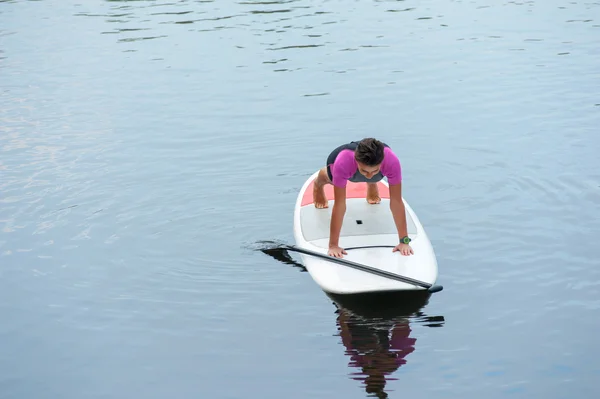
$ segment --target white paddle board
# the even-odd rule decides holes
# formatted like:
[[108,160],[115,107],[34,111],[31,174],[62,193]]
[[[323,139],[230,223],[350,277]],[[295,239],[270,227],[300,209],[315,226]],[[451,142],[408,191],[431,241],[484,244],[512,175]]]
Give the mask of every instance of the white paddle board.
[[[408,233],[414,254],[406,256],[391,250],[400,242],[389,204],[389,185],[384,179],[377,183],[381,200],[380,204],[369,204],[366,200],[367,183],[358,183],[348,182],[346,190],[346,210],[338,244],[348,252],[343,259],[432,284],[437,280],[438,268],[435,254],[430,241],[423,227],[409,204],[403,199],[406,211]],[[424,290],[425,288],[408,283],[391,279],[329,261],[312,255],[300,254],[304,265],[315,282],[326,292],[337,294],[353,294],[375,292]],[[315,172],[303,185],[298,195],[294,211],[294,236],[297,247],[327,255],[328,248],[331,214],[334,201],[333,186],[325,185],[325,193],[329,204],[329,208],[317,209],[313,202],[313,183],[319,172]]]

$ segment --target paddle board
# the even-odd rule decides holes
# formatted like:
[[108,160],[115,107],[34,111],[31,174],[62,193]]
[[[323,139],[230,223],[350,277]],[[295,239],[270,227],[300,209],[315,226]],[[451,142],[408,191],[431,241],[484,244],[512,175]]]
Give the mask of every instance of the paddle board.
[[[398,244],[399,238],[390,208],[389,184],[384,179],[377,183],[381,200],[380,204],[369,204],[366,200],[367,183],[348,182],[346,190],[346,210],[338,244],[348,252],[344,259],[432,284],[437,280],[438,267],[434,251],[427,235],[416,214],[404,198],[408,232],[414,254],[407,256],[392,251],[392,247]],[[390,279],[335,263],[312,255],[300,254],[302,262],[313,279],[325,292],[336,294],[354,294],[375,292],[424,290],[424,288],[400,281]],[[331,214],[334,202],[333,185],[325,185],[325,193],[329,204],[329,208],[317,209],[313,203],[313,184],[318,174],[318,170],[305,181],[297,197],[294,212],[294,239],[298,247],[327,255],[328,248]]]

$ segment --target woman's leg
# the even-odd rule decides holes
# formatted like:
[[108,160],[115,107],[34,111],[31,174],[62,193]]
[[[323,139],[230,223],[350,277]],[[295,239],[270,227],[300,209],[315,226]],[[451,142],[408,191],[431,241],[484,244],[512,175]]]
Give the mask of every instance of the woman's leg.
[[325,184],[331,184],[327,171],[327,167],[323,167],[319,172],[317,177],[313,186],[313,200],[315,207],[320,209],[324,208],[328,208],[328,202],[325,195],[324,188]]
[[383,176],[380,172],[370,179],[367,178],[358,171],[351,177],[349,181],[357,183],[367,183],[367,190],[366,199],[369,204],[379,204],[381,201],[378,188],[378,182],[382,180]]
[[366,199],[369,204],[378,204],[381,202],[381,198],[380,198],[377,183],[367,183],[367,192]]

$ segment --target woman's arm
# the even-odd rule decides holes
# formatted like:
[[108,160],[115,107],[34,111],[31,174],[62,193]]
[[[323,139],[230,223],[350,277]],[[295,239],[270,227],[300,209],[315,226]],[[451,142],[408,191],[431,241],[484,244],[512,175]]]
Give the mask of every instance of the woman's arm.
[[[408,236],[405,206],[402,199],[402,188],[401,183],[389,185],[390,197],[390,207],[398,233],[398,237],[400,241],[404,237]],[[403,255],[414,254],[412,249],[409,244],[400,243],[395,247],[393,251],[400,251]]]
[[339,238],[346,209],[346,188],[342,187],[334,186],[334,201],[331,218],[330,229],[329,250],[328,255],[341,258],[343,254],[347,254],[345,250],[339,247]]

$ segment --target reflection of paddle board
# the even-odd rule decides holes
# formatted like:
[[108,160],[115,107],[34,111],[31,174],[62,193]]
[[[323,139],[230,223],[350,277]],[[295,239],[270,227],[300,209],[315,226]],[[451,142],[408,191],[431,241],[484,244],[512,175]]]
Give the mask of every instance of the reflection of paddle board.
[[[415,213],[403,199],[406,210],[408,231],[414,255],[404,256],[397,252],[392,252],[393,246],[397,245],[399,239],[389,205],[389,185],[383,180],[378,183],[381,204],[371,205],[366,200],[366,183],[358,183],[348,182],[346,190],[346,210],[338,244],[348,252],[344,259],[429,283],[434,284],[438,273],[437,261],[431,244]],[[310,255],[301,254],[303,263],[313,279],[324,291],[336,294],[349,294],[384,291],[424,290],[420,287],[358,270]],[[327,255],[329,238],[331,211],[334,203],[333,186],[325,185],[325,192],[330,207],[323,209],[316,209],[313,203],[313,182],[319,172],[315,172],[304,184],[297,198],[294,213],[294,235],[297,246]],[[366,246],[371,248],[351,248]]]

